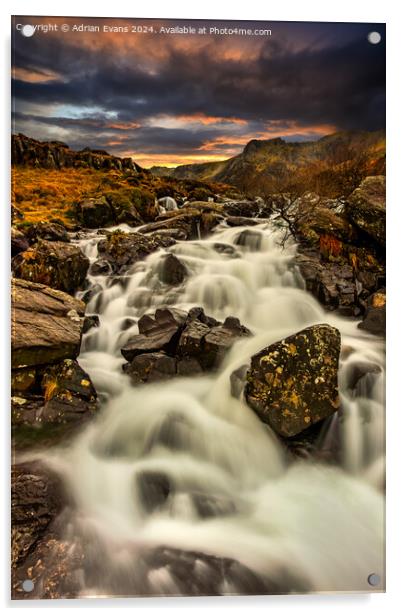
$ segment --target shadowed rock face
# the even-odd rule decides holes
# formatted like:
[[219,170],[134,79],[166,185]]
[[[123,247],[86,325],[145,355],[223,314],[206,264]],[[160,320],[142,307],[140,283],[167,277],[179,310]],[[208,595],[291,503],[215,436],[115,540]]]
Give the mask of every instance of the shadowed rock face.
[[83,317],[85,310],[84,303],[61,291],[23,280],[13,279],[12,284],[12,312],[13,316],[12,339],[12,368],[48,364],[63,359],[77,356],[80,348]]
[[89,260],[78,247],[63,241],[49,241],[40,239],[34,246],[16,256],[13,260],[13,270],[16,277],[50,286],[68,293],[73,293],[82,285],[85,280],[89,264]]
[[385,247],[386,220],[385,189],[385,176],[369,176],[364,179],[360,185],[348,198],[346,205],[347,214],[356,226],[378,243],[381,247]]
[[162,247],[167,247],[175,243],[175,240],[168,236],[160,235],[158,233],[147,235],[146,236],[140,233],[128,233],[117,231],[118,232],[109,233],[106,238],[101,240],[98,245],[98,249],[103,261],[109,262],[114,273],[124,273],[136,262],[142,260],[151,253]]
[[268,424],[280,435],[286,437],[294,436],[335,412],[339,406],[337,376],[340,347],[340,334],[338,330],[325,324],[309,327],[281,341],[271,345],[252,357],[251,366],[247,374],[245,396],[249,406],[255,410],[262,421]]

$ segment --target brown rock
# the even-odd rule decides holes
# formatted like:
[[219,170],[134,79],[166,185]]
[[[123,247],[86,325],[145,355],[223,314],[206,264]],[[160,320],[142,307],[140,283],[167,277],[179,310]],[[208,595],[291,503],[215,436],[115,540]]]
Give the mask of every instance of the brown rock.
[[247,384],[245,390],[245,397],[250,407],[254,409],[260,418],[282,436],[289,437],[296,435],[335,412],[339,407],[339,401],[337,380],[338,362],[340,350],[340,334],[338,330],[325,324],[309,327],[281,341],[271,345],[252,357],[251,366],[247,374]]
[[78,355],[80,348],[83,316],[85,309],[85,304],[63,292],[38,284],[24,280],[12,279],[12,367],[17,368],[51,363],[66,358],[74,358]]

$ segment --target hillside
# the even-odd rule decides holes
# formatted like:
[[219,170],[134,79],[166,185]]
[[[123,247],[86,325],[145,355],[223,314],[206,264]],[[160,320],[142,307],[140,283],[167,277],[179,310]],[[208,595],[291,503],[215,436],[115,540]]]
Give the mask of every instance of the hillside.
[[385,135],[383,131],[371,132],[341,132],[326,136],[317,141],[303,142],[287,142],[280,138],[268,140],[251,140],[240,154],[225,161],[179,166],[173,169],[151,168],[151,172],[159,177],[163,175],[179,179],[196,179],[208,182],[212,181],[229,183],[244,191],[254,194],[258,194],[281,190],[311,190],[330,196],[337,196],[348,193],[358,185],[362,178],[368,175],[385,174]]

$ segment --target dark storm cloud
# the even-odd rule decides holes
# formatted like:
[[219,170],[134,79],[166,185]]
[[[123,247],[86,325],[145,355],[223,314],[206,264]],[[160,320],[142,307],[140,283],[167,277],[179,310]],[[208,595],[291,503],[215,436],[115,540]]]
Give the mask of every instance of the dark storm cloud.
[[[339,129],[378,129],[384,126],[385,100],[385,44],[370,45],[366,39],[367,27],[360,24],[338,24],[338,31],[348,33],[319,45],[328,29],[328,24],[307,24],[315,36],[316,44],[293,45],[284,37],[248,41],[243,53],[234,54],[233,38],[227,50],[220,40],[210,38],[210,45],[194,48],[177,45],[170,38],[155,55],[151,46],[148,61],[147,54],[109,41],[104,46],[91,44],[78,46],[76,39],[35,36],[22,44],[21,37],[15,39],[15,56],[16,78],[13,83],[13,93],[17,102],[16,128],[23,119],[27,105],[40,106],[45,119],[30,115],[30,126],[48,125],[71,130],[73,141],[78,141],[74,133],[81,124],[82,136],[107,143],[107,133],[117,135],[127,148],[133,147],[143,152],[188,152],[225,133],[223,126],[182,129],[165,129],[146,125],[150,118],[160,115],[179,116],[203,113],[220,118],[236,118],[247,121],[242,132],[249,134],[251,126],[262,132],[265,122],[293,122],[301,128],[317,125],[331,125]],[[124,137],[118,129],[107,128],[107,121],[98,127],[85,120],[85,109],[97,108],[121,122],[137,122],[141,125]],[[83,110],[80,119],[58,117],[50,109],[68,105]],[[299,25],[298,40],[304,40]],[[383,27],[378,25],[374,28],[384,33]],[[287,24],[290,34],[292,24]],[[103,134],[98,136],[99,127]]]

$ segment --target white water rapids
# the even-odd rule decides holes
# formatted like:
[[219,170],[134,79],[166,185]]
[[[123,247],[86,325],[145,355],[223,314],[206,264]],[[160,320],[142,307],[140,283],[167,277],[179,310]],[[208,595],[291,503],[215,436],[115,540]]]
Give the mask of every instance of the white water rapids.
[[[383,342],[357,329],[357,322],[326,312],[306,290],[293,261],[295,246],[280,247],[280,232],[265,222],[255,227],[220,228],[208,239],[180,242],[168,249],[184,263],[190,275],[180,287],[169,287],[160,282],[159,273],[166,250],[160,250],[134,266],[124,277],[89,276],[95,291],[86,312],[99,314],[101,324],[84,335],[79,362],[91,377],[103,403],[98,416],[68,446],[50,451],[48,461],[63,474],[76,505],[71,522],[75,533],[84,535],[95,560],[103,559],[103,571],[123,571],[128,581],[115,594],[142,594],[135,584],[135,550],[140,547],[165,546],[235,559],[258,574],[277,580],[285,570],[294,579],[304,580],[308,591],[370,591],[366,577],[373,572],[384,578],[383,546],[384,502],[383,489],[384,457]],[[339,464],[328,464],[316,460],[291,458],[282,444],[243,401],[230,396],[230,374],[249,361],[251,355],[267,345],[314,323],[330,323],[341,330],[343,350],[339,376],[342,410],[325,423],[319,446],[323,451],[337,442]],[[166,303],[184,309],[201,305],[206,313],[222,321],[228,314],[238,317],[255,335],[235,343],[218,373],[133,387],[120,368],[124,362],[120,350],[137,331],[138,318]],[[167,475],[174,489],[163,506],[150,513],[144,509],[135,479],[146,470]],[[155,594],[178,594],[167,567],[148,571],[148,581]],[[99,573],[95,579],[83,581],[82,596],[110,594],[110,587]],[[192,495],[201,494],[216,502],[216,516],[199,517]],[[91,261],[96,260],[99,235],[92,233],[78,243]],[[376,367],[351,386],[356,367],[369,364]],[[236,593],[238,589],[224,586],[221,593]]]

